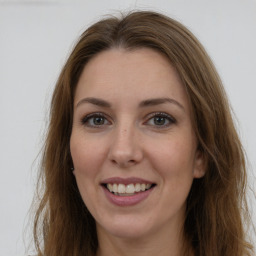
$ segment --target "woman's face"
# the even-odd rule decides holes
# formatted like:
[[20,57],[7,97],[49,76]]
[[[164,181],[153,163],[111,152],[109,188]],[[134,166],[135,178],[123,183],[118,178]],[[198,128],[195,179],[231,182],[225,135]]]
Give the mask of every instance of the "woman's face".
[[78,83],[75,94],[73,127],[70,142],[70,148],[74,166],[74,173],[82,199],[96,221],[97,230],[99,235],[104,234],[127,238],[133,238],[161,233],[165,230],[179,230],[184,222],[186,200],[194,178],[198,178],[204,175],[204,166],[201,154],[197,150],[197,141],[192,127],[190,106],[185,90],[175,70],[164,56],[153,50],[144,48],[131,51],[120,49],[111,49],[97,55],[85,66]]

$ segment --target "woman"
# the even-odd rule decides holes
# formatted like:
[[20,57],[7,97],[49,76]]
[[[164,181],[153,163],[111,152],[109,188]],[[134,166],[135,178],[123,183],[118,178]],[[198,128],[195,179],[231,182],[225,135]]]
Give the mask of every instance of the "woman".
[[245,196],[246,175],[243,151],[233,123],[227,99],[219,77],[210,59],[197,39],[181,24],[160,14],[151,12],[134,12],[120,19],[113,17],[99,21],[83,33],[66,63],[59,77],[52,99],[49,128],[43,155],[41,180],[43,183],[44,193],[37,211],[34,226],[34,234],[38,255],[52,256],[71,255],[182,255],[233,256],[252,255],[251,245],[246,242],[245,231],[243,225],[247,212]]

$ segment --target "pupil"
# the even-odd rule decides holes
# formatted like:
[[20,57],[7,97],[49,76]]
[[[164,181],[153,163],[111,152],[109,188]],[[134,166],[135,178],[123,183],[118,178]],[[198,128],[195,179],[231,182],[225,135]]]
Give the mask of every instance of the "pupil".
[[154,120],[155,124],[158,125],[163,125],[165,122],[165,118],[163,117],[155,117]]
[[94,118],[94,123],[95,125],[99,125],[104,124],[104,119],[101,117],[98,117]]

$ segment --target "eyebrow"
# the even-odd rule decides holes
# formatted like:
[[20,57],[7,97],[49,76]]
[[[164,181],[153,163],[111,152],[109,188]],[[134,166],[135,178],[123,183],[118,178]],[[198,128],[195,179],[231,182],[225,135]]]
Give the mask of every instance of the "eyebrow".
[[[151,98],[153,99],[148,99],[141,102],[140,101],[139,107],[143,107],[154,106],[162,104],[169,103],[174,104],[183,110],[185,110],[182,104],[175,100],[171,98]],[[79,101],[76,106],[77,107],[84,103],[89,103],[98,106],[107,108],[111,108],[112,105],[108,102],[100,98],[88,97],[89,98],[85,98]]]
[[148,99],[143,101],[138,105],[141,107],[153,106],[162,104],[167,103],[175,104],[177,106],[184,110],[185,110],[185,109],[182,104],[175,100],[174,99],[165,97],[166,98],[156,98]]
[[111,108],[111,104],[108,102],[104,100],[98,98],[88,97],[89,98],[85,98],[79,101],[76,106],[77,107],[84,103],[90,103],[94,105],[101,106],[99,107]]

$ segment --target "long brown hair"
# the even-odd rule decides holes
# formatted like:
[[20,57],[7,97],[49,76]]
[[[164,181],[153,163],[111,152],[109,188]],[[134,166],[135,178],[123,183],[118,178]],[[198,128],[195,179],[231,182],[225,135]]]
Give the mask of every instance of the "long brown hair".
[[186,238],[197,256],[237,256],[252,255],[251,245],[246,242],[244,222],[248,213],[245,196],[246,180],[246,175],[244,153],[233,122],[229,105],[220,79],[209,57],[200,43],[185,27],[176,21],[161,14],[152,12],[141,11],[131,13],[120,18],[114,17],[107,18],[94,24],[83,33],[63,68],[56,85],[51,104],[49,128],[43,152],[41,174],[39,178],[43,193],[35,216],[34,227],[34,237],[38,256],[64,256],[95,255],[98,246],[95,222],[81,199],[72,170],[72,161],[69,147],[69,143],[72,127],[74,94],[77,82],[84,67],[89,60],[97,54],[111,48],[123,48],[127,50],[148,47],[164,54],[176,69],[186,89],[191,106],[195,131],[200,148],[207,162],[207,172],[203,178],[194,180],[187,202],[187,213],[184,228]]

